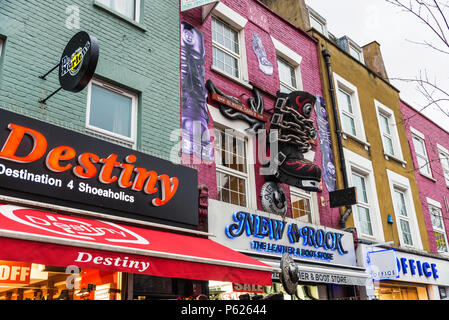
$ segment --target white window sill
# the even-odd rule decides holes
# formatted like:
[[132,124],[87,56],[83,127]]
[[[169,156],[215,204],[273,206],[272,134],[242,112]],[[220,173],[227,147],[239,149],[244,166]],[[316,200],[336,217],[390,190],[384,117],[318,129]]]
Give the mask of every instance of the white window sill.
[[87,133],[89,133],[97,137],[102,137],[110,142],[113,142],[132,149],[135,149],[136,143],[136,142],[130,139],[126,139],[108,132],[104,130],[99,129],[95,127],[87,125],[85,129]]
[[220,74],[220,75],[224,76],[229,79],[251,90],[253,89],[253,86],[246,81],[243,80],[239,78],[235,77],[231,75],[212,65],[211,66],[211,70],[215,72]]
[[365,149],[368,151],[371,145],[366,141],[362,140],[362,139],[351,134],[346,132],[342,132],[341,134],[343,138],[343,139],[347,140],[349,138],[363,145],[364,145]]
[[428,253],[428,252],[421,248],[418,248],[414,246],[406,245],[399,245],[398,249],[401,249],[405,251],[413,251],[417,252]]
[[395,161],[401,163],[404,168],[406,167],[407,163],[407,162],[402,159],[399,158],[395,156],[384,152],[384,155],[386,160],[390,160],[390,159]]
[[420,175],[425,177],[430,180],[434,182],[438,181],[437,180],[431,176],[427,174],[420,172]]
[[101,9],[110,14],[115,16],[139,29],[140,31],[145,32],[147,31],[146,27],[139,22],[124,15],[95,0],[93,0],[93,5],[96,7]]

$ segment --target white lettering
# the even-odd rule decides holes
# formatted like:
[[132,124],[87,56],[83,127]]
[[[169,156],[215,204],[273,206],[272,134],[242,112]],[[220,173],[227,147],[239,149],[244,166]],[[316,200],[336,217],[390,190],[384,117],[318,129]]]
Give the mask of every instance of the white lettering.
[[16,281],[18,275],[19,277],[20,275],[20,271],[21,267],[19,266],[12,266],[11,269],[11,279],[12,281]]
[[[78,256],[75,262],[87,263],[92,261],[95,264],[102,264],[108,266],[112,265],[118,267],[130,269],[135,269],[139,272],[143,272],[149,269],[150,266],[150,262],[140,261],[128,260],[128,256],[123,259],[119,257],[111,258],[113,257],[107,257],[97,256],[93,257],[90,253],[84,252],[78,252]],[[0,268],[0,277],[2,274]],[[129,261],[129,265],[127,265]]]
[[101,264],[104,258],[99,256],[98,256],[94,258],[93,261],[95,264]]
[[[92,255],[88,253],[83,252],[79,252],[78,254],[78,258],[74,261],[79,262],[88,262],[92,260]],[[87,260],[83,261],[83,256],[86,255],[87,255]]]
[[142,272],[148,269],[150,264],[149,262],[143,262],[141,261],[142,268],[137,271]]
[[10,268],[7,266],[4,265],[0,266],[0,280],[5,280],[9,279],[10,272]]
[[22,266],[21,271],[20,281],[25,281],[27,277],[30,273],[30,267],[23,267]]

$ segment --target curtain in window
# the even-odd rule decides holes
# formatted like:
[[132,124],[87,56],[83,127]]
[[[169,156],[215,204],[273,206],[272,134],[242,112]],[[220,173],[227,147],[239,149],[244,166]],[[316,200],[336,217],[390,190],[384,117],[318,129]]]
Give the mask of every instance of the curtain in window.
[[90,114],[90,119],[89,124],[98,128],[117,134],[131,138],[131,128],[132,106],[132,99],[99,86],[92,84]]

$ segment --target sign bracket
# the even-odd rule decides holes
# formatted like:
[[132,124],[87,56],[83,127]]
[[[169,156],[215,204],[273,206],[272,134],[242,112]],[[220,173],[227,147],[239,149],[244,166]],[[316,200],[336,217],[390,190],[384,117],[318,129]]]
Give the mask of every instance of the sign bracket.
[[63,88],[61,87],[60,87],[44,99],[40,99],[38,102],[43,104],[46,105],[46,101],[61,90]]
[[61,65],[60,64],[59,62],[56,66],[55,66],[49,71],[45,74],[38,77],[41,78],[39,79],[46,80],[46,76],[50,74],[52,72]]

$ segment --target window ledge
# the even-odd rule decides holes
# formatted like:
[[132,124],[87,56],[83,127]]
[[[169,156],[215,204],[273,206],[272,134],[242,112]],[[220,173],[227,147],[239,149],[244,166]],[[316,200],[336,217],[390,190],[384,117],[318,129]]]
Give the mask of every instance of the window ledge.
[[363,145],[364,145],[365,149],[368,150],[369,150],[370,146],[372,146],[368,142],[361,139],[351,134],[346,132],[342,132],[341,134],[344,140],[345,138],[345,141],[348,137],[353,140]]
[[146,27],[140,23],[135,21],[136,20],[131,19],[120,13],[108,7],[96,0],[93,0],[93,6],[103,10],[110,14],[115,16],[139,29],[140,31],[145,32],[147,31]]
[[431,176],[426,174],[425,174],[421,172],[420,171],[420,175],[434,182],[436,182],[438,181]]
[[106,132],[100,129],[87,125],[86,124],[85,131],[85,132],[96,137],[100,137],[110,142],[124,146],[131,149],[136,149],[136,144],[133,140],[129,139],[125,139]]
[[384,157],[385,155],[386,160],[390,160],[390,159],[395,161],[401,163],[404,168],[407,164],[407,162],[395,156],[384,152]]
[[235,77],[226,73],[218,68],[212,65],[211,66],[211,70],[241,85],[245,87],[250,90],[254,89],[253,88],[253,86],[247,82],[241,79]]

